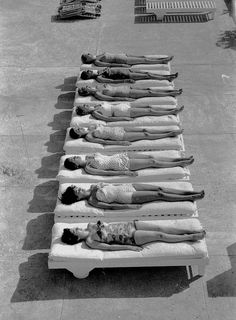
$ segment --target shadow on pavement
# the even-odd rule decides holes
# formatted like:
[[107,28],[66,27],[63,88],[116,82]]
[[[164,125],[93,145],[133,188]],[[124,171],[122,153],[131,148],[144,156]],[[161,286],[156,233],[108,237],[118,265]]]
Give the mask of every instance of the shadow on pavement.
[[66,93],[60,94],[58,97],[56,105],[55,103],[55,108],[58,109],[67,109],[72,110],[73,106],[74,99],[75,95],[75,92],[68,92]]
[[25,250],[40,250],[45,249],[49,250],[51,242],[51,232],[54,222],[54,214],[52,213],[45,213],[41,215],[40,215],[36,218],[29,221],[27,225],[26,231],[26,235],[22,249]]
[[59,184],[58,181],[52,180],[45,182],[35,187],[33,199],[29,202],[29,207],[27,211],[33,213],[38,213],[53,212],[56,204],[57,199],[58,187]]
[[207,282],[207,286],[208,296],[211,297],[236,297],[236,243],[235,243],[228,247],[227,248],[228,255],[231,263],[231,269],[226,271],[223,273],[218,275],[212,279],[208,281]]
[[[68,77],[64,79],[64,83],[60,85],[55,87],[57,89],[61,89],[61,91],[74,91],[76,90],[76,86],[77,76],[70,76],[72,77]],[[79,71],[79,67],[78,65],[78,69]]]
[[49,270],[47,265],[48,255],[45,253],[39,253],[29,256],[29,260],[19,265],[19,281],[16,289],[11,299],[12,303],[27,301],[51,300],[62,299],[83,299],[106,298],[136,298],[159,297],[169,297],[189,288],[191,282],[193,282],[196,278],[188,280],[186,269],[185,267],[137,268],[126,268],[96,269],[91,272],[88,278],[84,279],[77,279],[69,272],[65,270]]

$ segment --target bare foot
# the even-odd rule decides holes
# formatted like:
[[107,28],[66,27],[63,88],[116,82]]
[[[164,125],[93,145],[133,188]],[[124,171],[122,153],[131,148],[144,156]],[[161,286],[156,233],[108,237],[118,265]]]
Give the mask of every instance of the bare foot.
[[201,232],[199,232],[191,235],[191,240],[189,241],[196,241],[201,240],[205,237],[206,233],[206,231],[204,230]]

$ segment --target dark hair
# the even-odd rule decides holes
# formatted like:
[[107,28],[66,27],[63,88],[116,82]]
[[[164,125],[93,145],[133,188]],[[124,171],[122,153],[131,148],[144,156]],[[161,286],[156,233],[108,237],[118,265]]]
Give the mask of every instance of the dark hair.
[[63,203],[61,204],[69,205],[74,203],[78,201],[78,198],[74,191],[74,187],[72,186],[68,186],[70,187],[67,187],[66,191],[62,194],[60,200]]
[[87,55],[86,54],[82,54],[81,57],[82,62],[86,64],[87,62]]
[[80,136],[75,132],[74,128],[71,128],[69,131],[69,136],[73,139],[78,139]]
[[81,75],[81,79],[83,80],[87,80],[91,78],[89,77],[87,71],[83,70],[85,71],[82,71]]
[[67,169],[72,170],[76,170],[80,168],[80,166],[79,166],[74,162],[73,158],[69,157],[71,158],[66,158],[64,162],[64,167]]
[[90,94],[87,89],[86,87],[80,87],[82,88],[78,88],[78,91],[79,95],[83,96],[87,96],[90,95]]
[[67,244],[69,245],[73,245],[78,243],[82,241],[82,240],[78,238],[78,236],[73,233],[69,228],[65,228],[63,231],[63,233],[61,239],[62,242]]
[[84,112],[78,105],[75,110],[76,114],[80,116],[84,115]]

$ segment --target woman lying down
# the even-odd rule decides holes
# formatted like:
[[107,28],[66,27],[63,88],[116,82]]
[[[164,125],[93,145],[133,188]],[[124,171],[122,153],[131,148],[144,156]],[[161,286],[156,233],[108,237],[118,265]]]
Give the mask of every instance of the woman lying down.
[[130,183],[124,184],[109,184],[100,182],[102,183],[92,184],[88,190],[73,185],[69,186],[61,196],[60,200],[62,204],[69,205],[79,201],[85,200],[92,206],[97,208],[113,210],[132,209],[138,209],[142,207],[142,204],[158,201],[176,202],[181,201],[194,201],[203,198],[205,194],[204,191],[197,192],[161,187],[155,185],[147,184]]
[[134,176],[138,175],[137,171],[144,169],[151,168],[161,168],[184,167],[192,164],[194,160],[193,156],[187,157],[178,157],[174,158],[168,157],[162,157],[156,158],[150,155],[128,152],[123,152],[121,153],[117,153],[112,155],[108,155],[97,153],[91,155],[87,155],[84,160],[79,156],[72,156],[65,159],[64,163],[64,167],[69,170],[84,169],[86,173],[93,175],[114,176],[121,175]]
[[70,128],[69,132],[69,136],[73,139],[77,139],[82,138],[89,142],[102,144],[105,145],[124,145],[128,146],[133,142],[141,140],[154,140],[166,138],[171,137],[175,137],[179,135],[183,132],[183,129],[178,128],[174,129],[172,127],[164,129],[162,128],[156,128],[148,127],[144,128],[134,127],[127,128],[119,127],[109,127],[101,125],[92,125],[87,128],[86,127]]
[[150,221],[144,221],[134,220],[134,221],[114,223],[107,223],[99,221],[96,223],[89,223],[86,229],[76,228],[68,228],[64,229],[61,239],[65,244],[73,245],[83,241],[91,248],[95,249],[112,251],[125,250],[139,251],[143,250],[142,245],[153,242],[163,242],[176,243],[186,241],[197,241],[203,239],[205,236],[205,230],[200,230],[194,233],[193,231],[177,229],[173,227],[159,227],[155,222],[155,224]]
[[120,103],[115,105],[111,104],[97,104],[92,106],[87,104],[84,104],[76,107],[75,112],[78,116],[82,116],[90,114],[96,119],[108,122],[125,121],[132,121],[136,118],[147,116],[157,116],[155,117],[170,115],[176,115],[184,110],[184,106],[178,107],[172,107],[160,106],[159,105],[157,109],[155,106],[139,107],[138,108],[132,107],[126,103]]

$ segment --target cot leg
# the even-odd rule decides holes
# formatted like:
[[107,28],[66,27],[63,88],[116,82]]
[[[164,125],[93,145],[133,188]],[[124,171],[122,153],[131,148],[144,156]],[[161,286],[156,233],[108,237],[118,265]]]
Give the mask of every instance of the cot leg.
[[71,271],[76,278],[82,279],[88,277],[89,273],[92,270],[87,269],[79,268],[76,270],[71,269],[68,271]]
[[203,264],[199,264],[198,267],[198,273],[200,276],[204,276],[205,272],[206,265],[204,264],[206,263],[201,263]]

